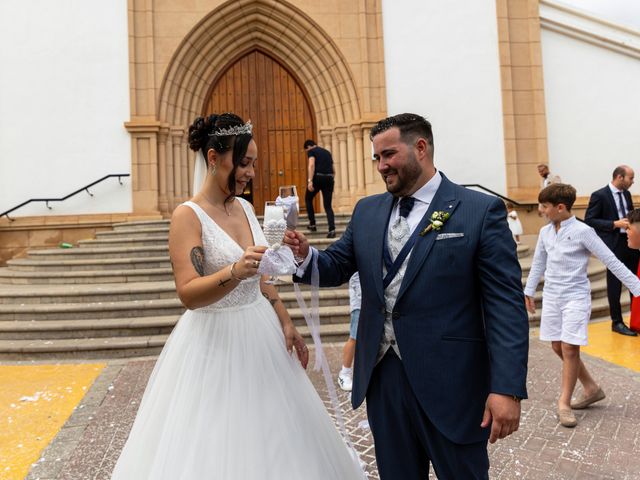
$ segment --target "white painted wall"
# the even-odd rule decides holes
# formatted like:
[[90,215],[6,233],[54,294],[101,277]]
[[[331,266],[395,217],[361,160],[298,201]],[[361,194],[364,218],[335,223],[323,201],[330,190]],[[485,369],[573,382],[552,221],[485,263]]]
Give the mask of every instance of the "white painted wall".
[[606,21],[612,22],[634,28],[640,30],[640,2],[637,0],[562,0],[556,3],[566,5],[572,8],[600,18]]
[[[640,60],[543,28],[542,33],[542,45],[549,153],[551,170],[576,187],[579,195],[588,195],[594,190],[603,186],[610,180],[613,169],[620,164],[628,164],[636,170],[636,177],[640,178]],[[640,194],[639,181],[630,191],[635,194]]]
[[[127,0],[66,0],[58,3],[45,0],[1,0],[0,5],[0,131],[0,213],[32,197],[62,197],[108,173],[131,173],[130,137],[123,124],[129,117]],[[124,186],[120,186],[117,179],[111,179],[93,188],[94,198],[84,193],[61,203],[54,203],[51,212],[41,203],[15,211],[12,216],[126,212],[131,211],[131,177],[123,179]]]
[[495,0],[382,0],[383,18],[387,105],[389,115],[405,112],[422,114],[432,123],[435,143],[435,165],[456,183],[479,183],[506,195],[506,181],[502,108],[496,8]]

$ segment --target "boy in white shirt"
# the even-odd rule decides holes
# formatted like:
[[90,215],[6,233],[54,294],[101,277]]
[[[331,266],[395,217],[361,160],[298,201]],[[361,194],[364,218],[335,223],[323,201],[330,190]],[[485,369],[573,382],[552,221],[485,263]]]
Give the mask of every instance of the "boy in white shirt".
[[[587,271],[587,265],[591,254],[599,258],[614,275],[620,279],[635,296],[640,295],[640,280],[620,262],[598,236],[592,228],[577,220],[570,210],[576,200],[576,189],[569,185],[556,183],[544,188],[539,195],[540,210],[548,219],[550,223],[541,228],[532,264],[525,288],[525,299],[528,312],[535,313],[535,302],[534,297],[537,285],[544,273],[543,303],[540,330],[540,340],[551,341],[553,350],[563,361],[561,394],[558,403],[558,419],[564,427],[575,427],[578,423],[571,409],[581,409],[605,398],[605,394],[592,378],[580,358],[580,346],[587,345],[587,326],[591,312],[591,294]],[[583,384],[584,399],[572,403],[571,399],[577,380]]]

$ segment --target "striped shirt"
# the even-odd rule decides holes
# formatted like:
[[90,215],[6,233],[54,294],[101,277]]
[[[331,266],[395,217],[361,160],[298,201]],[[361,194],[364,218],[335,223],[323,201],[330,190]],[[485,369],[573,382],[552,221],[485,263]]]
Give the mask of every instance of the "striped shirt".
[[635,296],[640,295],[640,281],[636,275],[627,268],[612,252],[597,235],[594,229],[572,217],[560,223],[560,228],[556,231],[554,224],[550,223],[543,227],[540,232],[530,272],[525,286],[525,295],[533,297],[538,283],[544,273],[544,282],[543,293],[552,297],[567,299],[571,298],[578,299],[590,294],[590,284],[587,273],[587,265],[591,254],[595,255]]

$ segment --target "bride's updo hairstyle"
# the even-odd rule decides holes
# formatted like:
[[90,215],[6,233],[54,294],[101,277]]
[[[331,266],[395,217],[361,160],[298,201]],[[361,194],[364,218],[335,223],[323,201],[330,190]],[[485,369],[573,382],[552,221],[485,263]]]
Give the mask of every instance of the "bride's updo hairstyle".
[[240,117],[232,113],[224,113],[219,115],[213,114],[206,117],[197,117],[189,128],[189,145],[192,150],[202,152],[207,169],[208,167],[208,151],[212,149],[219,154],[224,154],[233,148],[232,161],[233,167],[227,180],[227,185],[231,194],[226,201],[231,200],[235,194],[235,174],[237,167],[243,160],[252,137],[252,133],[228,134],[235,127],[242,127],[246,124]]

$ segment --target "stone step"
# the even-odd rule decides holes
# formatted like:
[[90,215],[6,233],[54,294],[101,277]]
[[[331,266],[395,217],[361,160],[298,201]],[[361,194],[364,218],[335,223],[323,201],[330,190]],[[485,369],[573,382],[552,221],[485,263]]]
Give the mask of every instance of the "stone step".
[[152,282],[173,280],[173,273],[171,268],[107,270],[65,271],[58,272],[44,271],[14,271],[4,266],[0,271],[0,284],[26,285],[45,284],[59,285],[64,284],[83,284],[88,283],[93,284],[126,283],[152,281]]
[[159,220],[141,221],[124,222],[114,223],[112,226],[114,230],[119,230],[126,229],[124,230],[137,229],[148,229],[168,227],[170,224],[170,219],[163,219]]
[[[142,317],[172,315],[180,315],[186,310],[178,298],[158,298],[160,299],[132,300],[109,302],[76,303],[22,304],[0,304],[0,321],[29,321],[45,322],[51,320],[62,320],[120,318]],[[327,305],[320,305],[319,310],[324,321],[328,323],[336,323],[349,320],[348,292],[327,292],[329,296],[335,295]],[[294,322],[301,323],[304,319],[301,310],[293,306],[295,301],[292,294],[287,302],[289,314]]]
[[[129,229],[142,229],[167,227],[170,223],[170,219],[165,219],[161,220],[138,221],[114,223],[113,226],[114,230]],[[341,225],[347,225],[350,220],[350,214],[338,213],[335,216],[335,222],[336,226]],[[328,224],[326,214],[316,214],[316,224],[319,228],[326,227]],[[308,222],[305,211],[301,213],[299,224],[301,229],[304,230]],[[262,223],[263,217],[262,215],[257,216],[260,223]]]
[[130,238],[145,238],[159,236],[168,237],[169,229],[169,225],[151,228],[129,228],[127,229],[123,228],[116,230],[110,231],[96,232],[96,239]]
[[168,240],[166,235],[155,235],[153,236],[143,237],[139,238],[135,237],[127,237],[110,239],[110,238],[102,239],[104,238],[82,240],[78,241],[78,248],[98,248],[102,247],[107,248],[123,247],[127,248],[131,247],[150,246],[168,246]]
[[40,272],[51,271],[59,272],[64,271],[108,270],[142,269],[161,268],[171,268],[170,259],[168,255],[163,256],[128,258],[124,258],[76,259],[42,260],[39,258],[22,258],[9,260],[7,263],[8,268],[13,271],[36,271]]
[[[23,360],[27,358],[34,360],[77,358],[84,359],[117,358],[150,356],[159,354],[168,338],[168,334],[159,334],[128,337],[108,337],[69,339],[44,339],[0,340],[0,360]],[[323,343],[344,342],[348,336],[348,324],[328,324],[320,326],[320,333]],[[299,326],[299,331],[308,344],[313,343],[306,326]]]
[[112,337],[143,336],[166,334],[170,334],[178,320],[178,315],[163,316],[118,318],[33,321],[0,321],[0,340],[23,340],[97,338]]
[[[169,227],[163,227],[165,228],[143,229],[125,229],[101,232],[97,232],[95,241],[110,240],[149,239],[155,241],[162,237],[168,241]],[[315,232],[303,232],[307,238],[311,241],[318,239],[326,238],[327,233],[326,229]],[[336,233],[339,238],[345,231],[345,225],[336,225]],[[88,240],[83,240],[78,243],[84,245]]]
[[138,246],[125,248],[119,247],[108,248],[104,247],[92,248],[88,247],[80,248],[33,250],[27,252],[29,258],[35,260],[67,260],[94,259],[135,258],[161,256],[168,256],[168,244],[157,246]]
[[[81,240],[77,243],[79,248],[112,248],[116,247],[123,248],[146,246],[167,246],[168,240],[166,236],[151,236],[142,238],[132,237],[128,237],[109,239]],[[330,239],[322,237],[313,237],[309,239],[310,244],[318,248],[323,249],[329,245],[336,241],[336,239]]]
[[[8,306],[13,305],[16,310],[24,311],[28,306],[45,305],[56,305],[94,303],[114,303],[123,301],[140,300],[173,299],[179,302],[173,280],[164,282],[146,282],[123,284],[50,285],[34,285],[27,290],[21,286],[0,286],[0,305],[6,305],[7,311],[11,310]],[[330,303],[336,305],[348,304],[348,291],[347,284],[337,288],[322,288],[319,292],[319,299],[321,304]],[[294,308],[298,306],[293,289],[279,293],[280,297],[287,308]],[[311,295],[309,287],[302,287],[302,297],[309,303]]]

